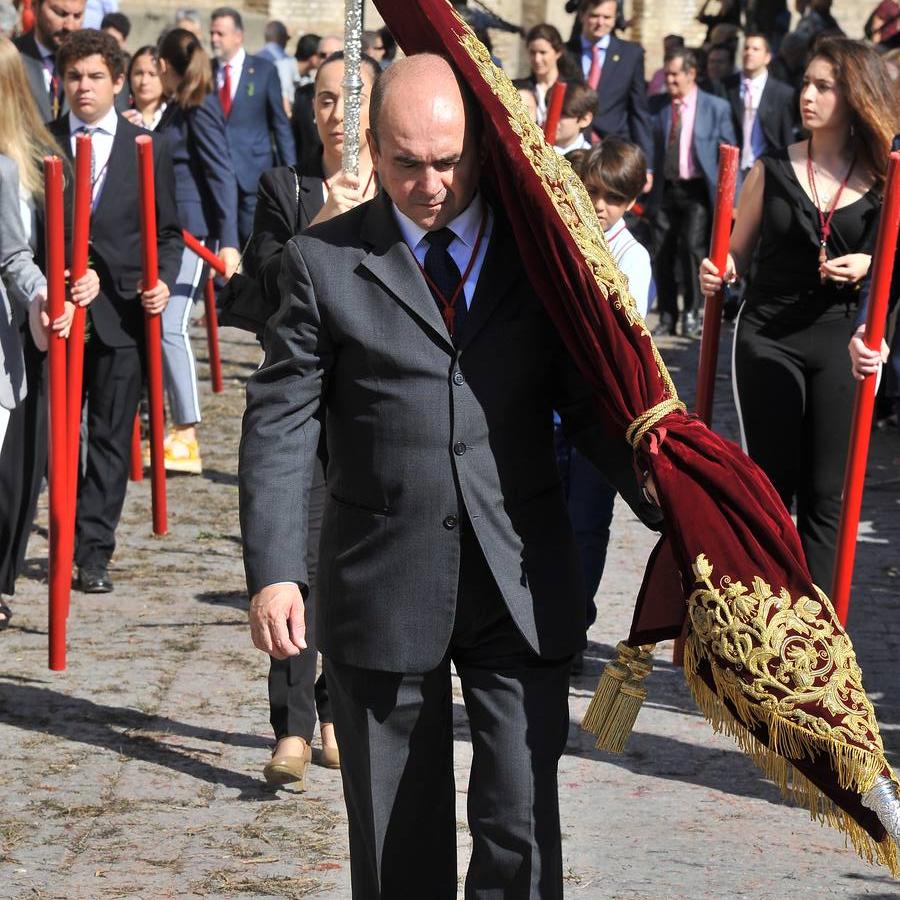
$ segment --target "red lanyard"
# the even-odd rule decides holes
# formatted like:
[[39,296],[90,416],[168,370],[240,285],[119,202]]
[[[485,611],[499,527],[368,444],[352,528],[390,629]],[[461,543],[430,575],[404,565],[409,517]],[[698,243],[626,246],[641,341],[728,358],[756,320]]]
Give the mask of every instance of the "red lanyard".
[[485,233],[487,221],[487,214],[483,213],[476,241],[465,270],[449,301],[420,264],[419,267],[422,272],[426,281],[441,305],[443,318],[451,338],[454,332],[455,306],[458,297],[471,273],[480,249],[481,244]]
[[807,168],[807,175],[810,188],[819,218],[820,230],[820,245],[819,260],[820,266],[827,261],[826,245],[831,231],[831,223],[842,193],[847,184],[855,166],[855,157],[853,160],[844,178],[841,182],[826,215],[821,206],[815,182],[812,157],[811,137],[808,143]]
[[[370,175],[362,192],[362,198],[364,199],[367,192],[372,183],[375,174],[374,168],[370,171]],[[323,182],[328,192],[331,190],[329,181],[327,178],[323,178]]]

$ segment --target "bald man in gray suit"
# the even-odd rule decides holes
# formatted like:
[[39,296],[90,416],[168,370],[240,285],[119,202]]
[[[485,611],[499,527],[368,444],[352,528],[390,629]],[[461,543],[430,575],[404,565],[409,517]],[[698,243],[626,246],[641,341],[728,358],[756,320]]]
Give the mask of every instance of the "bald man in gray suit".
[[568,733],[567,692],[571,658],[585,643],[585,615],[580,568],[555,460],[552,412],[558,410],[571,440],[605,471],[641,515],[655,521],[655,510],[642,503],[624,437],[603,433],[592,398],[526,278],[502,210],[480,188],[480,118],[445,59],[425,54],[394,63],[372,93],[369,143],[382,188],[381,196],[290,241],[282,265],[283,304],[266,331],[267,360],[249,382],[240,461],[241,517],[254,644],[277,657],[304,651],[303,603],[306,499],[322,420],[328,446],[328,498],[320,543],[317,634],[333,703],[349,823],[354,898],[456,898],[457,882],[451,661],[460,677],[474,748],[467,807],[474,848],[465,886],[467,897],[562,897],[562,860],[556,770]]

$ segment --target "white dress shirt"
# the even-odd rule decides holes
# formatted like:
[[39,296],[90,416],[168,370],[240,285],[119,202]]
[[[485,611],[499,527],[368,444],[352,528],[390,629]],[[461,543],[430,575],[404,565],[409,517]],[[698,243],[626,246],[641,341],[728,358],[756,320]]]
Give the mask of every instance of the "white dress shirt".
[[751,80],[741,75],[741,89],[740,93],[743,110],[743,143],[741,155],[741,169],[749,169],[758,157],[766,150],[766,144],[758,118],[758,111],[763,93],[768,77],[768,70],[766,69],[761,73]]
[[[227,64],[230,66],[230,89],[232,102],[237,92],[238,86],[247,55],[242,47]],[[224,67],[226,63],[220,59],[216,72],[216,89],[219,94],[224,84],[225,72]]]
[[[491,209],[482,200],[478,192],[466,209],[446,225],[456,236],[447,248],[461,275],[465,273],[475,248],[483,216],[487,217],[481,244],[463,288],[467,309],[471,307],[477,283],[486,255],[493,227],[494,217]],[[420,265],[424,267],[425,257],[430,244],[426,239],[428,232],[415,223],[398,209],[396,204],[392,204],[395,217],[404,240]]]
[[55,60],[55,56],[54,52],[45,46],[35,37],[35,43],[40,54],[43,67],[43,74],[45,86],[45,90],[50,91],[52,81],[52,77],[56,70]]
[[118,124],[118,113],[114,106],[98,121],[90,125],[82,121],[73,113],[69,114],[71,150],[74,158],[76,150],[76,136],[84,128],[91,130],[92,142],[92,208],[96,208],[107,174],[110,156]]
[[582,51],[581,55],[583,76],[587,80],[593,61],[593,47],[596,45],[599,49],[599,61],[601,73],[605,64],[606,55],[611,39],[611,34],[606,34],[595,42],[588,39],[582,35],[581,40]]

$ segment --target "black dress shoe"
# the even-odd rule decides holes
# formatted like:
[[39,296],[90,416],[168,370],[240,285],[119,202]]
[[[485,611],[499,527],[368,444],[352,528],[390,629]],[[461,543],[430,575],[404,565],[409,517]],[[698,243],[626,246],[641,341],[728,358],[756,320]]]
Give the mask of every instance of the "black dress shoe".
[[105,568],[85,568],[79,567],[77,576],[75,582],[75,588],[85,593],[107,593],[113,591],[113,584]]
[[682,336],[693,338],[700,336],[701,330],[698,315],[694,312],[684,312],[682,319]]
[[676,335],[676,317],[669,313],[662,313],[659,322],[652,331],[652,336]]

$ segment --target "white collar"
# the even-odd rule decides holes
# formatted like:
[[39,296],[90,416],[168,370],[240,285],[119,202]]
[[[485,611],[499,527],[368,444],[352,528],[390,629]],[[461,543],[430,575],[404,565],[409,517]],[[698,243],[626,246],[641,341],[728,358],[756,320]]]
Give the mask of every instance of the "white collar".
[[70,135],[74,135],[82,128],[87,128],[93,131],[100,131],[111,136],[115,136],[118,123],[118,114],[114,105],[101,119],[91,124],[86,123],[79,119],[74,113],[70,112],[69,119]]
[[742,71],[741,76],[742,82],[746,83],[749,82],[751,86],[755,87],[764,85],[768,76],[768,69],[766,68],[757,75],[752,78],[748,78]]
[[564,156],[567,154],[576,150],[590,149],[592,145],[580,132],[573,142],[566,146],[566,147],[554,146],[554,149],[559,155]]
[[50,59],[51,61],[55,61],[55,52],[46,47],[35,35],[35,43],[42,58],[43,59]]
[[231,67],[231,71],[241,70],[242,69],[246,59],[246,51],[242,46],[229,61],[221,63],[222,67],[227,64]]
[[[472,200],[464,210],[446,225],[462,243],[471,248],[476,244],[483,214],[483,204],[477,191]],[[399,210],[396,204],[392,202],[393,211],[404,240],[411,249],[415,249],[429,233]]]
[[591,41],[591,40],[582,35],[582,45],[585,50],[596,46],[600,49],[604,50],[608,49],[612,34],[607,32],[607,34],[595,41]]

